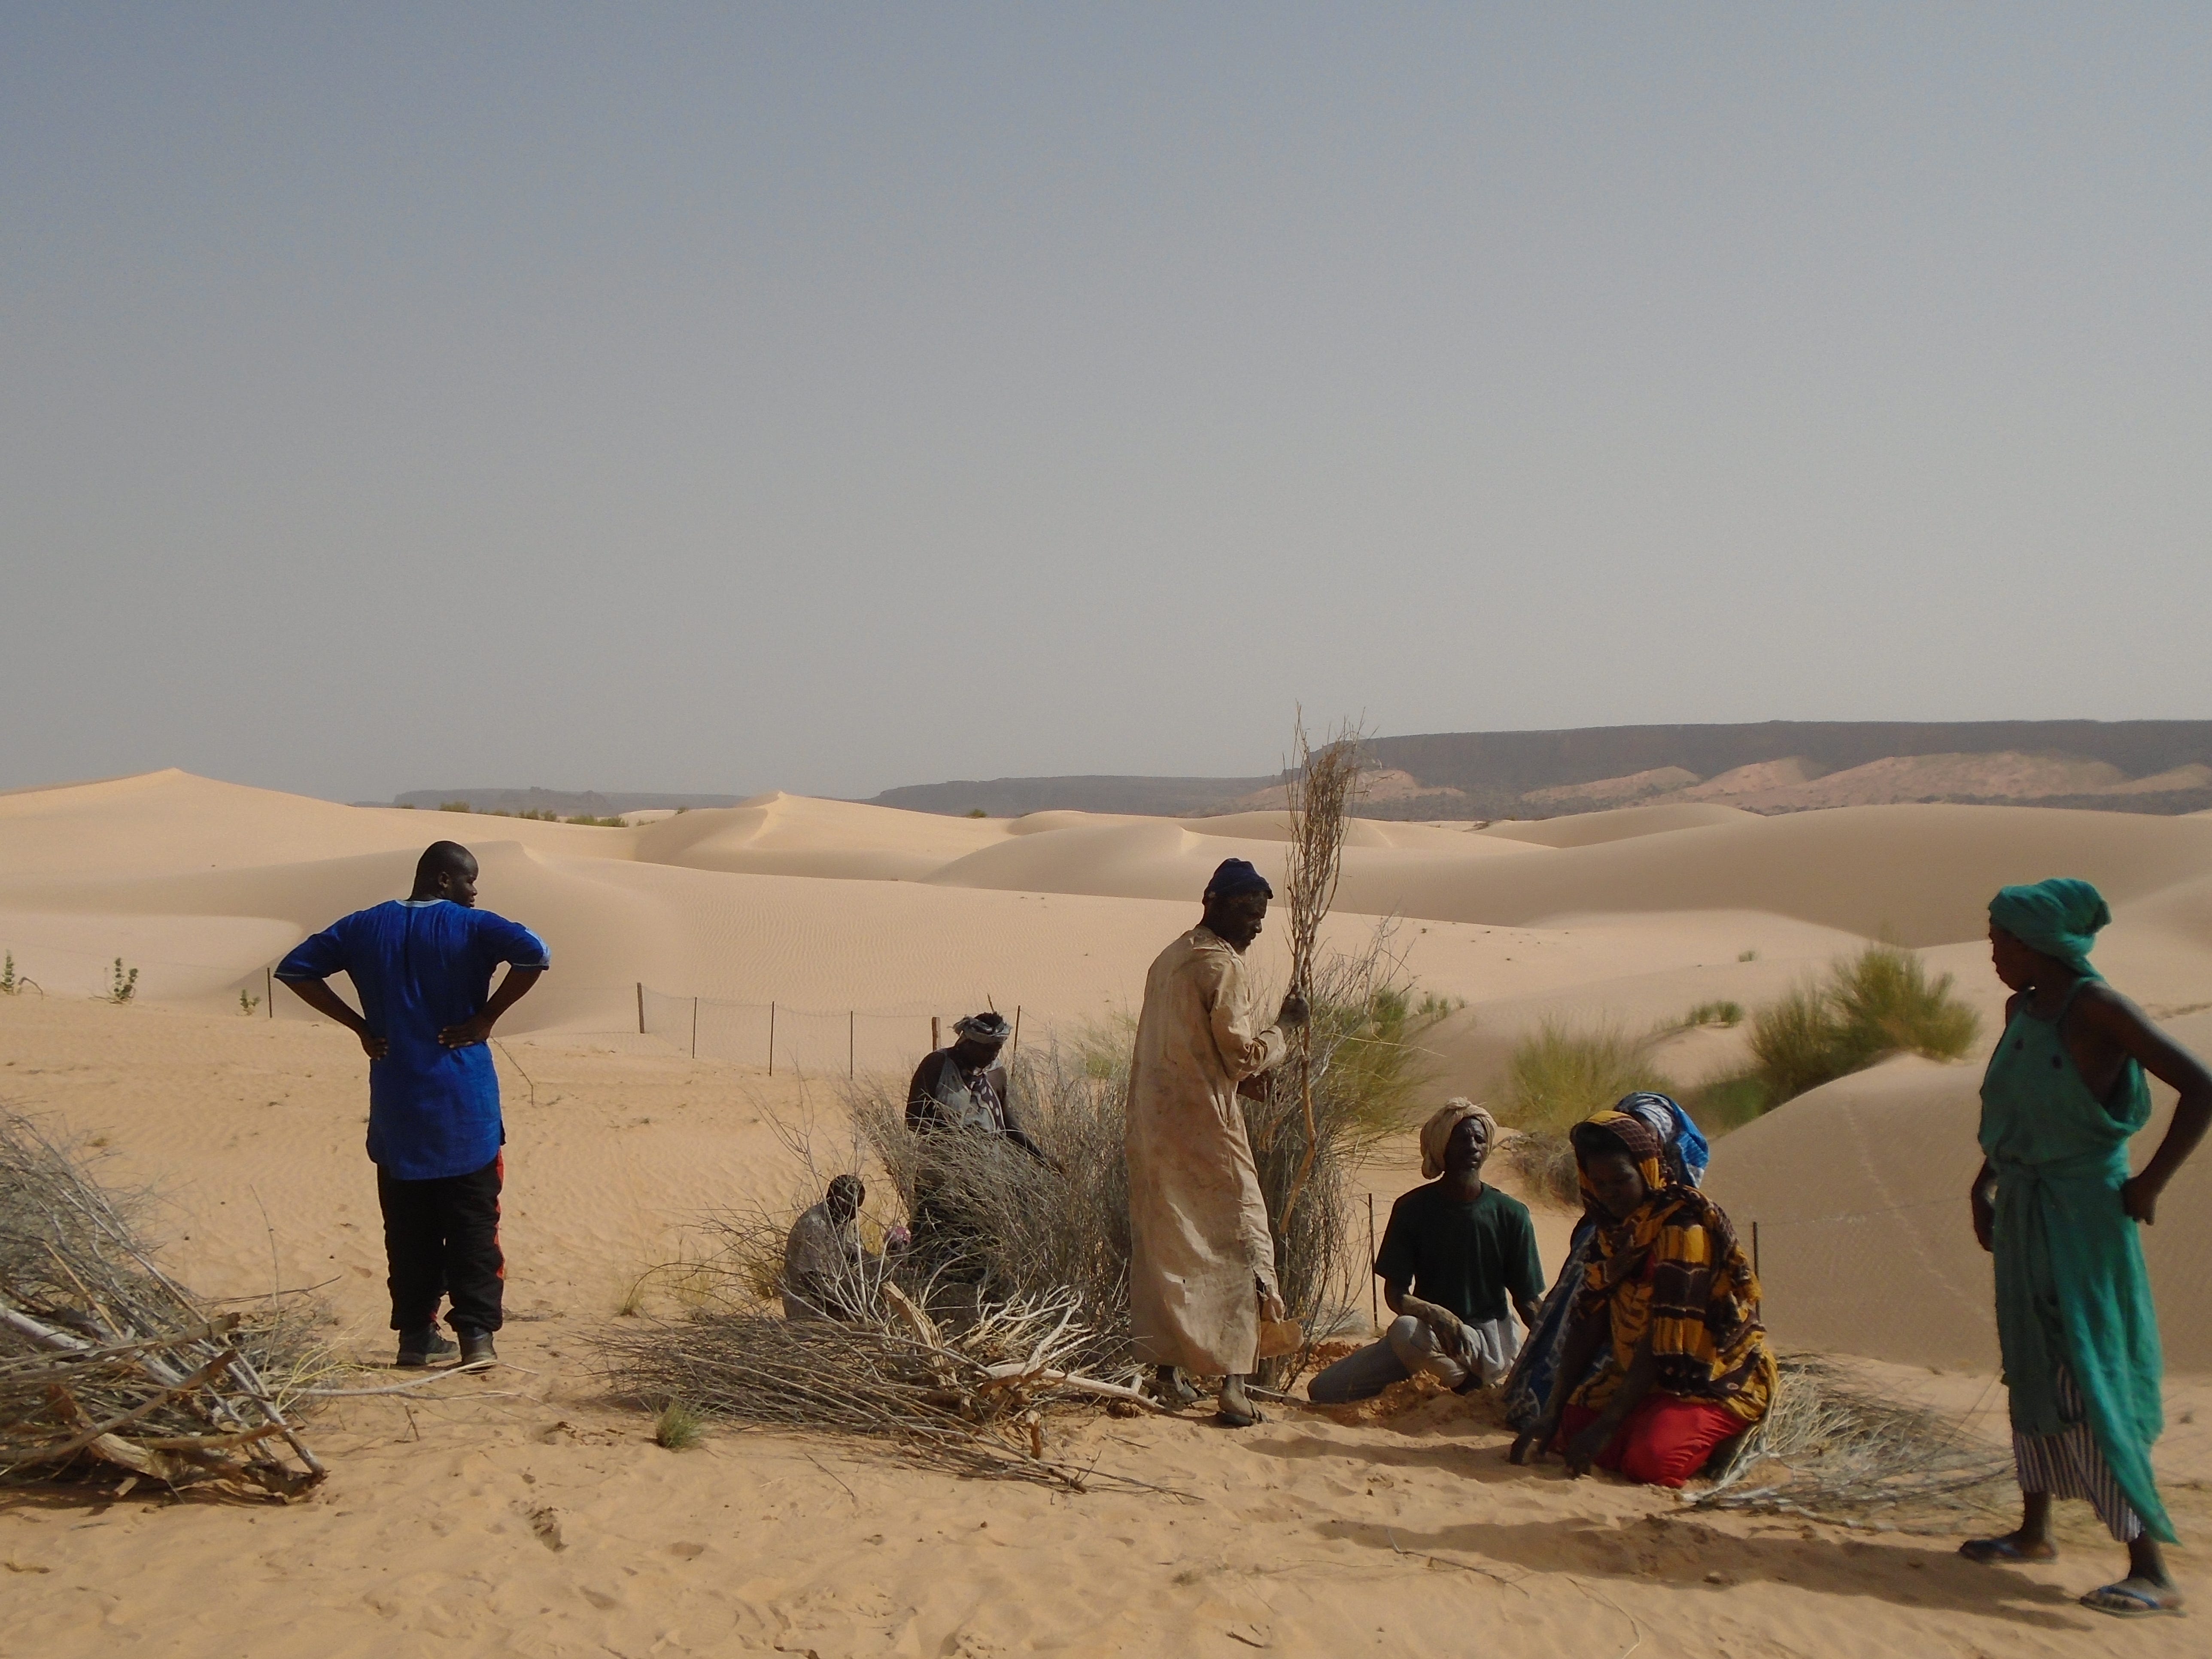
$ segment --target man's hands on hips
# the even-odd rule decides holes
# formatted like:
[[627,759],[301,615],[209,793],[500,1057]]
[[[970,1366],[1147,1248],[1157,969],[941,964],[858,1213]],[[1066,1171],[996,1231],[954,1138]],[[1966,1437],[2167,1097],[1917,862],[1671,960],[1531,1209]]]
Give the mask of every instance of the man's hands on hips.
[[487,1042],[491,1035],[494,1021],[488,1014],[481,1014],[462,1024],[441,1029],[439,1034],[439,1040],[441,1045],[449,1048],[476,1045]]

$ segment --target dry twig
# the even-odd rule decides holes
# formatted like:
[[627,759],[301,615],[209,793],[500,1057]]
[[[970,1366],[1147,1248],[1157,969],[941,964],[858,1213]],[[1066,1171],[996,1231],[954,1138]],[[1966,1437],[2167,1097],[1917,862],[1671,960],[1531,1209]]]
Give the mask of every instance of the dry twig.
[[302,1379],[307,1348],[299,1318],[274,1300],[251,1316],[235,1311],[216,1316],[156,1265],[137,1234],[130,1206],[95,1182],[80,1163],[25,1119],[0,1109],[0,1479],[49,1478],[94,1461],[175,1486],[201,1480],[289,1499],[320,1481],[325,1471],[304,1443],[281,1397]]

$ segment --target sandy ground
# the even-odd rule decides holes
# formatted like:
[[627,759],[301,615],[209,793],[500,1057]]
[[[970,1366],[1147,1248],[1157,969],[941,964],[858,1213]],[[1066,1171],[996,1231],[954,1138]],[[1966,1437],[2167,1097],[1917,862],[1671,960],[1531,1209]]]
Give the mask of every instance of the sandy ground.
[[[673,1455],[592,1376],[588,1339],[718,1206],[792,1197],[799,1174],[769,1121],[814,1113],[826,1139],[839,1134],[834,1079],[848,1065],[904,1068],[926,1048],[929,1016],[1021,1006],[1027,1043],[1129,1007],[1151,956],[1191,921],[1206,872],[1231,854],[1280,866],[1279,814],[1187,823],[1055,813],[1010,821],[947,819],[781,796],[619,830],[332,805],[168,773],[0,797],[0,945],[43,989],[0,1000],[0,1098],[105,1145],[113,1180],[158,1188],[167,1261],[209,1296],[314,1285],[337,1351],[369,1365],[389,1359],[373,1179],[362,1150],[367,1064],[349,1036],[264,1001],[266,968],[309,929],[399,892],[424,842],[454,835],[482,857],[485,902],[546,934],[556,970],[507,1024],[497,1056],[510,1120],[507,1366],[435,1401],[336,1401],[315,1422],[333,1479],[295,1508],[16,1492],[0,1500],[5,1653],[866,1653],[1455,1651],[1768,1655],[2197,1652],[2192,1620],[2120,1627],[2071,1603],[2118,1566],[2083,1510],[2066,1516],[2066,1561],[2012,1573],[1960,1563],[1952,1539],[1706,1516],[1650,1491],[1511,1468],[1488,1403],[1446,1398],[1354,1421],[1293,1407],[1241,1436],[1189,1419],[1061,1419],[1066,1449],[1166,1492],[1066,1493],[945,1478],[842,1443],[732,1431]],[[2184,1041],[2212,1047],[2212,822],[2002,808],[1850,807],[1772,820],[1692,803],[1479,832],[1443,825],[1358,825],[1333,931],[1347,945],[1387,924],[1407,977],[1454,1011],[1429,1034],[1437,1091],[1489,1092],[1518,1036],[1546,1018],[1650,1030],[1710,998],[1757,1004],[1878,931],[1918,947],[1989,1018],[2002,1001],[1978,935],[1991,888],[2066,870],[2098,880],[2118,912],[2099,960]],[[1761,1237],[1770,1320],[1784,1345],[1839,1355],[1990,1437],[2002,1433],[1984,1265],[1961,1224],[1977,1068],[1905,1061],[1828,1085],[1719,1143],[1711,1188]],[[2203,1535],[2212,1470],[2212,1158],[2176,1185],[2148,1243],[2174,1370],[2159,1468],[2185,1537]],[[1742,1031],[1673,1035],[1659,1056],[1687,1081],[1735,1062]],[[1382,1205],[1418,1178],[1402,1145],[1366,1173]],[[142,975],[131,1005],[95,1001],[119,955]],[[1557,1260],[1568,1218],[1540,1211],[1542,1245]],[[2200,1601],[2212,1585],[2186,1549],[2176,1565]],[[772,1002],[780,1066],[763,1067]]]
[[[739,1196],[786,1192],[793,1167],[763,1119],[799,1110],[798,1085],[745,1067],[553,1036],[510,1043],[500,1066],[513,1109],[507,1239],[512,1313],[498,1373],[446,1386],[454,1401],[334,1402],[316,1422],[334,1476],[309,1502],[288,1509],[140,1495],[116,1503],[50,1492],[0,1498],[10,1652],[208,1655],[799,1653],[945,1655],[1391,1650],[1764,1655],[2194,1653],[2189,1620],[2124,1631],[2070,1601],[2115,1562],[2085,1510],[2068,1516],[2069,1560],[2013,1573],[1961,1563],[1950,1539],[1697,1515],[1650,1490],[1512,1468],[1488,1403],[1443,1396],[1383,1422],[1345,1423],[1295,1408],[1241,1436],[1199,1421],[1073,1417],[1054,1426],[1068,1450],[1174,1492],[1081,1494],[951,1479],[830,1440],[729,1430],[680,1455],[652,1444],[648,1419],[605,1398],[586,1341],[611,1323],[641,1268],[679,1249],[687,1220]],[[160,1184],[167,1261],[209,1295],[256,1295],[273,1283],[319,1285],[337,1347],[368,1364],[388,1358],[371,1174],[360,1152],[366,1066],[349,1037],[326,1027],[36,997],[0,1003],[0,1094],[106,1146],[111,1179]],[[2212,1386],[2178,1383],[2160,1468],[2185,1530],[2210,1521]],[[1996,1393],[1986,1376],[1889,1366],[1882,1382],[1996,1432]],[[1419,1177],[1403,1148],[1370,1174],[1386,1199]],[[1565,1217],[1541,1212],[1547,1256],[1564,1249]],[[2188,1589],[2212,1595],[2191,1552],[2175,1557]]]

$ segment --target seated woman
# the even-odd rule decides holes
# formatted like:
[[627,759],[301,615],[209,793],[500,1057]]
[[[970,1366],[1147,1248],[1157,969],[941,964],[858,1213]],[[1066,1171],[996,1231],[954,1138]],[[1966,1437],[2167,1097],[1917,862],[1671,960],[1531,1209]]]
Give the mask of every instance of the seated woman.
[[1374,1266],[1395,1320],[1382,1339],[1326,1367],[1309,1385],[1310,1400],[1332,1405],[1370,1398],[1419,1369],[1461,1390],[1495,1382],[1507,1372],[1520,1340],[1508,1309],[1509,1296],[1527,1323],[1543,1285],[1531,1219],[1527,1206],[1482,1182],[1480,1170],[1496,1138],[1496,1122],[1484,1109],[1464,1099],[1453,1099],[1431,1117],[1420,1133],[1424,1173],[1431,1181],[1397,1199]]
[[[1724,1214],[1695,1188],[1668,1181],[1662,1169],[1659,1137],[1637,1115],[1607,1112],[1577,1127],[1571,1136],[1581,1174],[1603,1216],[1544,1419],[1515,1441],[1510,1455],[1516,1465],[1540,1460],[1547,1449],[1563,1449],[1571,1475],[1604,1467],[1643,1483],[1678,1488],[1762,1419],[1771,1402],[1777,1374],[1758,1315],[1758,1283]],[[1577,1383],[1601,1352],[1606,1359],[1595,1377]]]
[[[1530,1328],[1502,1393],[1505,1419],[1517,1431],[1531,1430],[1543,1416],[1571,1325],[1574,1305],[1583,1291],[1602,1213],[1583,1181],[1583,1213],[1572,1231],[1568,1255]],[[1670,1096],[1640,1091],[1625,1097],[1611,1109],[1641,1119],[1660,1138],[1662,1170],[1668,1182],[1698,1187],[1710,1159],[1708,1143],[1687,1113]]]

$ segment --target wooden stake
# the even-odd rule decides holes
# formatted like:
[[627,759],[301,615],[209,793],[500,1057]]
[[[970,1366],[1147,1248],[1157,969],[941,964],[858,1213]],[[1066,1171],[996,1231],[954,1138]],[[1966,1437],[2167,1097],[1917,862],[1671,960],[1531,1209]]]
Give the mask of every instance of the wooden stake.
[[1374,1194],[1370,1192],[1367,1195],[1367,1221],[1369,1273],[1370,1295],[1370,1325],[1379,1330],[1379,1306],[1374,1270],[1376,1253]]
[[931,1019],[932,1036],[931,1040],[932,1051],[934,1052],[942,1048],[939,1016],[932,1015]]
[[856,1076],[856,1011],[848,1010],[848,1079]]
[[772,1078],[775,1073],[775,1042],[776,1015],[776,1003],[772,1000],[768,1038],[768,1074]]
[[642,997],[643,988],[641,981],[637,981],[636,986],[636,1000],[638,1027],[639,1035],[646,1034],[645,1012]]
[[273,996],[273,970],[269,968],[264,968],[264,1002],[268,1011],[267,1015],[268,1018],[273,1021],[275,1005]]
[[699,999],[695,995],[691,1028],[690,1055],[696,1060],[697,1039]]

